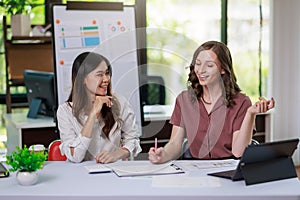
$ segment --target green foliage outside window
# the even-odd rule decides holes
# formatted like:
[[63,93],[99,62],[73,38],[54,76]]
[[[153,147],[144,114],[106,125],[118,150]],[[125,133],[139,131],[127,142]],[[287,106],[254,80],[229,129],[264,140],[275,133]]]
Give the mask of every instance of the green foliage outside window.
[[[176,93],[173,84],[180,83],[185,88],[186,84],[188,69],[183,69],[190,63],[193,52],[199,45],[208,40],[220,40],[220,19],[219,10],[220,6],[219,1],[209,1],[203,0],[195,1],[167,0],[163,1],[155,0],[149,0],[147,3],[147,17],[148,27],[153,27],[168,30],[167,34],[157,31],[147,31],[147,44],[156,47],[147,49],[148,71],[148,75],[162,75],[166,83],[171,83],[171,92]],[[240,1],[236,0],[235,3],[239,3],[235,9],[228,9],[229,18],[228,19],[228,46],[232,54],[234,69],[242,92],[247,94],[253,102],[258,100],[259,94],[259,60],[258,56],[259,28],[259,14],[258,10],[259,0],[250,0]],[[269,20],[267,12],[264,17],[263,38],[262,43],[263,47],[262,52],[262,95],[267,96],[268,68],[269,68],[268,29]],[[169,71],[175,71],[175,67],[178,72],[181,70],[181,77],[175,79],[174,75]],[[174,95],[167,94],[167,105],[174,97]],[[263,1],[265,10],[268,10],[268,1]],[[172,44],[174,52],[169,51]],[[187,38],[179,37],[179,34],[183,35]],[[228,4],[235,4],[230,0]],[[168,12],[163,11],[168,10]]]
[[[31,24],[34,25],[41,25],[45,24],[45,9],[44,0],[29,0],[31,1],[25,0],[1,0],[1,4],[6,3],[4,2],[10,1],[15,3],[19,1],[22,2],[31,2],[35,4],[31,7],[30,13],[31,19]],[[0,17],[1,15],[0,24],[0,77],[4,77],[0,79],[0,94],[5,94],[6,87],[5,80],[5,59],[4,46],[3,33],[2,28],[3,30],[2,23],[2,15],[12,14],[5,10],[7,9],[5,7],[1,6],[0,7]],[[19,93],[25,93],[26,91],[24,87],[15,87],[17,88],[12,88],[11,92],[14,94],[14,93],[18,94]],[[7,23],[10,24],[10,19],[9,15],[8,15],[7,19]]]
[[4,10],[5,14],[9,15],[22,14],[30,14],[31,10],[32,9],[37,6],[39,6],[39,2],[40,4],[41,0],[2,0],[0,3],[0,8],[1,6]]
[[[215,1],[203,0],[196,5],[195,1],[190,7],[188,2],[193,2],[188,0],[183,2],[187,8],[196,7],[200,12],[189,12],[188,16],[186,12],[179,13],[175,12],[177,18],[171,17],[172,9],[168,12],[162,12],[171,8],[171,5],[176,5],[184,1],[178,0],[170,0],[166,1],[154,0],[147,0],[147,25],[150,26],[149,21],[157,27],[162,29],[169,30],[173,34],[161,33],[156,31],[147,33],[147,43],[158,48],[154,49],[148,49],[148,61],[149,65],[148,72],[151,75],[159,75],[166,74],[165,81],[173,83],[171,75],[168,70],[173,70],[175,67],[181,70],[181,77],[176,81],[185,87],[188,72],[185,68],[189,62],[192,54],[195,49],[195,44],[198,45],[204,41],[194,41],[187,38],[192,38],[196,40],[207,33],[213,40],[220,37],[213,32],[219,33],[220,24],[219,20],[212,22],[208,26],[198,21],[192,23],[191,16],[196,14],[199,20],[202,18],[206,18],[211,14],[205,10],[203,11],[201,6],[210,4]],[[251,52],[242,52],[243,56],[238,54],[233,55],[234,66],[240,87],[246,94],[250,96],[252,100],[257,100],[258,94],[258,72],[257,49]],[[32,24],[45,24],[45,15],[44,0],[32,0],[41,5],[34,8],[30,12]],[[268,52],[263,52],[263,78],[263,94],[266,94],[269,63],[265,63],[268,61]],[[3,43],[1,30],[0,35],[0,60],[0,76],[5,77],[5,64]],[[243,27],[241,21],[238,20],[234,25],[231,19],[229,26],[229,30],[235,27],[239,30]],[[0,81],[0,93],[5,94],[5,78],[1,78]],[[174,53],[166,51],[160,51],[157,49],[168,49],[171,44],[177,48]],[[246,6],[246,3],[257,4],[258,0],[238,1]],[[135,0],[125,0],[123,4],[128,5],[134,4]],[[217,0],[214,9],[214,13],[218,13],[219,5]],[[229,39],[236,32],[240,38],[240,31],[234,31],[229,33]],[[24,88],[18,88],[14,93],[24,92]],[[167,104],[174,97],[167,95]],[[4,9],[0,5],[0,15],[4,14]],[[195,38],[190,36],[191,33],[197,33]],[[202,28],[208,32],[201,32]],[[183,5],[182,10],[187,9]],[[0,29],[2,29],[2,23],[0,23]],[[191,30],[190,24],[194,24]],[[108,0],[111,1],[120,1],[118,0]],[[0,0],[4,2],[9,0]],[[251,23],[257,23],[252,20]],[[180,34],[186,38],[180,37]],[[234,47],[229,46],[231,50]],[[254,35],[252,32],[249,36]],[[236,41],[240,41],[238,38]],[[67,2],[64,0],[63,3]],[[161,67],[156,67],[158,65]]]

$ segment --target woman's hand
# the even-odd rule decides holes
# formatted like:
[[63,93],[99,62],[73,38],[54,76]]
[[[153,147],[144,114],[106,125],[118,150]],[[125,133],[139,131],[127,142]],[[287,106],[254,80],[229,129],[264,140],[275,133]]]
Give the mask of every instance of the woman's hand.
[[114,162],[118,160],[120,158],[113,153],[115,152],[111,153],[106,151],[103,151],[101,152],[95,156],[95,159],[97,163],[101,163],[105,164]]
[[163,147],[157,148],[156,151],[154,147],[151,147],[148,153],[148,157],[149,161],[156,164],[163,163],[164,161],[164,159],[166,155],[166,153]]
[[101,163],[105,164],[114,162],[120,159],[124,159],[130,156],[130,152],[127,148],[123,147],[113,152],[111,152],[103,151],[96,155],[95,158],[95,159],[97,163]]
[[261,97],[258,99],[261,100],[257,102],[251,106],[248,110],[251,114],[255,114],[255,115],[257,114],[266,112],[271,109],[275,107],[275,101],[272,97],[270,100],[266,100],[265,98]]
[[102,108],[105,103],[108,107],[110,107],[112,106],[112,102],[111,101],[112,97],[110,96],[95,96],[91,110],[89,112],[88,118],[84,125],[82,130],[81,132],[82,136],[84,136],[90,138],[92,137],[93,130],[95,121],[96,120],[100,117]]
[[100,116],[101,110],[104,104],[106,104],[107,107],[111,107],[112,105],[112,100],[111,102],[112,96],[95,96],[95,99],[93,105],[93,110],[92,110],[97,116],[98,117]]

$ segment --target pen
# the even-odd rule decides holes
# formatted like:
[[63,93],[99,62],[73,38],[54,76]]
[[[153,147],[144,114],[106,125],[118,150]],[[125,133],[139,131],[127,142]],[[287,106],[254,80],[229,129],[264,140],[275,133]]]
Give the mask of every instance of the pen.
[[154,148],[155,152],[157,149],[157,138],[155,138],[154,145],[155,145]]

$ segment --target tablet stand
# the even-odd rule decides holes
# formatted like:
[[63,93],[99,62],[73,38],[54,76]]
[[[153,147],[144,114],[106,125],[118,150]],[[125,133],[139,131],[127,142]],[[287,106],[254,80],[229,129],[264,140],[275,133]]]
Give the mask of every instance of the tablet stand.
[[270,160],[260,162],[250,163],[241,163],[241,169],[246,185],[250,185],[254,184],[267,182],[272,181],[285,179],[290,178],[297,177],[297,175],[293,161],[291,157],[279,157],[281,158],[277,158]]

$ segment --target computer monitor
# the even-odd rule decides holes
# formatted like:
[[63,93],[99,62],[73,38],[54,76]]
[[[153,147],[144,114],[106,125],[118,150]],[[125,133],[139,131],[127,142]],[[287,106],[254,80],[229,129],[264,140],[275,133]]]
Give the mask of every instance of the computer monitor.
[[27,93],[27,97],[29,104],[29,110],[27,116],[29,118],[36,118],[40,115],[54,117],[54,115],[56,104],[54,89],[54,73],[52,72],[48,72],[29,70],[25,70],[24,73],[24,80],[26,88]]

